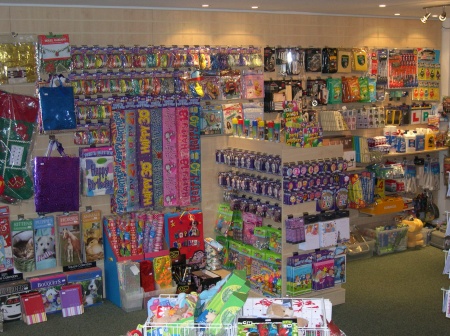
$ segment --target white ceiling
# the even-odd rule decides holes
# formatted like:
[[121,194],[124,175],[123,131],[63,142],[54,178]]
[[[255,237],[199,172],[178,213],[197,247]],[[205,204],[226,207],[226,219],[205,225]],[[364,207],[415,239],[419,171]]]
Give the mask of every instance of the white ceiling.
[[[369,16],[400,18],[419,18],[425,14],[423,7],[449,5],[447,9],[450,14],[450,0],[443,1],[421,0],[36,0],[14,0],[6,1],[0,0],[0,6],[47,6],[54,7],[59,6],[82,7],[109,7],[132,8],[167,9],[225,11],[246,11],[280,13],[304,13],[309,14],[332,15]],[[433,14],[441,14],[442,7],[430,9]],[[202,9],[201,5],[206,3],[211,6],[207,9]],[[378,4],[386,4],[386,8],[380,8]],[[260,7],[257,9],[250,9],[255,5]],[[400,12],[400,16],[393,15]]]

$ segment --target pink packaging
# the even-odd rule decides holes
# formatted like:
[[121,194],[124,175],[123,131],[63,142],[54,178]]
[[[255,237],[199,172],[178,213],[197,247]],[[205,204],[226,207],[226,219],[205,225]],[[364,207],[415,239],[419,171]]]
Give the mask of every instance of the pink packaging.
[[178,178],[177,149],[177,136],[175,120],[176,120],[176,109],[171,107],[163,107],[162,112],[163,138],[163,192],[163,202],[164,206],[178,206]]
[[190,169],[189,127],[189,111],[187,107],[177,107],[176,111],[177,119],[176,117],[177,125],[177,144],[178,166],[178,178],[179,206],[186,206],[190,204]]

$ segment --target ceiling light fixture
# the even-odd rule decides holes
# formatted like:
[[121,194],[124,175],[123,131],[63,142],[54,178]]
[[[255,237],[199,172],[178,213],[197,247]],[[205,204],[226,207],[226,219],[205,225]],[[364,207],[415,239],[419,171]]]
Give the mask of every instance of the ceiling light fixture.
[[202,7],[205,8],[209,7],[209,4],[202,4]]
[[431,14],[431,13],[428,12],[420,19],[422,23],[426,23]]
[[[442,20],[442,22],[446,20],[446,7],[450,7],[450,3],[446,3],[448,4],[442,4],[440,5],[423,7],[426,13],[423,17],[419,18],[422,23],[426,23],[430,16],[433,18],[438,17],[441,22]],[[435,8],[439,7],[442,7],[442,12],[439,16],[436,14],[431,14],[430,8]]]
[[439,15],[439,20],[443,22],[444,21],[446,20],[446,15],[445,6],[443,6],[443,11],[441,15]]
[[253,6],[250,8],[254,9],[258,9],[260,7],[256,6]]
[[380,4],[379,7],[382,8],[386,7],[386,4]]
[[400,16],[402,14],[398,13],[395,13],[394,16]]

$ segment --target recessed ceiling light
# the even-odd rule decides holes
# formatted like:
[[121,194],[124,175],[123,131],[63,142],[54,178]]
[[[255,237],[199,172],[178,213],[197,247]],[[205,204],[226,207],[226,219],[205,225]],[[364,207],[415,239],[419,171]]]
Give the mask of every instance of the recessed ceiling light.
[[260,7],[256,6],[253,6],[250,8],[254,9],[258,9]]
[[400,13],[396,13],[393,15],[397,16],[400,16]]
[[202,4],[202,7],[206,8],[209,7],[209,4]]
[[439,16],[436,14],[432,14],[431,17],[437,18]]
[[386,7],[386,4],[380,4],[379,7],[382,8]]

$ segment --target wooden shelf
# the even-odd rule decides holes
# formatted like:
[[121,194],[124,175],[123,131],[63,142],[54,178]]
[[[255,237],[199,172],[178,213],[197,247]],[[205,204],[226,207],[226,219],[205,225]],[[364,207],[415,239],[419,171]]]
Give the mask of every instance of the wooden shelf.
[[435,153],[448,150],[450,148],[448,147],[440,147],[435,149],[429,150],[417,151],[413,152],[397,153],[390,153],[383,156],[384,157],[386,158],[391,157],[397,157],[401,156],[418,155]]

